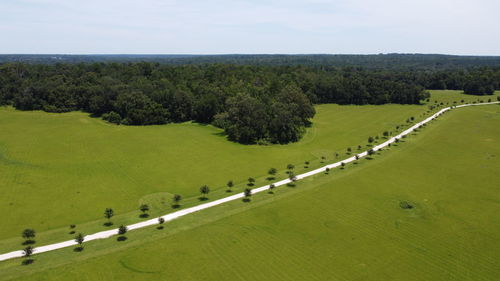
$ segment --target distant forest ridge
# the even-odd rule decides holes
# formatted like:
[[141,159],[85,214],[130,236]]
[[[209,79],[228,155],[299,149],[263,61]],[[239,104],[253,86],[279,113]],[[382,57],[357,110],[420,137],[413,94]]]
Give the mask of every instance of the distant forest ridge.
[[312,55],[259,54],[197,55],[162,55],[158,54],[144,55],[124,54],[102,55],[79,55],[45,54],[38,55],[20,54],[0,55],[0,63],[17,62],[40,64],[112,62],[124,63],[129,62],[151,62],[176,65],[197,64],[226,64],[279,66],[292,65],[317,66],[345,67],[349,66],[382,69],[451,69],[490,66],[500,66],[500,56],[466,56],[431,54],[394,54],[360,55],[310,54]]

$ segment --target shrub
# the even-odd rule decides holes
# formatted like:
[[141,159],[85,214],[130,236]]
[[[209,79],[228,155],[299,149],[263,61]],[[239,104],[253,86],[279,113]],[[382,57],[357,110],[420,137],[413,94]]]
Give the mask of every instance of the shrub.
[[111,123],[118,124],[122,123],[122,119],[120,115],[117,113],[113,111],[112,112],[106,113],[102,115],[102,119],[103,119]]
[[402,209],[412,209],[415,207],[408,202],[406,201],[401,201],[400,204],[399,204]]
[[127,234],[125,233],[129,230],[128,229],[126,226],[122,225],[121,225],[118,230],[118,234],[121,235]]

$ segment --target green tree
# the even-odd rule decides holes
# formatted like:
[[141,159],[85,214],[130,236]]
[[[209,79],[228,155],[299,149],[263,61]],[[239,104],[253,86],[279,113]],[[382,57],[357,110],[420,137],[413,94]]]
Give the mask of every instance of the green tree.
[[248,188],[247,187],[244,191],[244,196],[247,198],[251,197],[252,193],[252,190]]
[[111,123],[118,124],[120,124],[122,120],[121,116],[117,113],[113,111],[112,112],[106,113],[101,116],[102,118],[103,119]]
[[135,90],[135,92],[120,94],[117,98],[114,105],[118,115],[123,117],[122,123],[129,125],[141,125],[164,124],[168,122],[169,112],[159,104],[151,100],[148,96],[141,92]]
[[173,208],[177,208],[180,207],[180,201],[182,200],[182,196],[178,194],[175,194],[172,199],[173,203],[172,206]]
[[149,215],[147,213],[149,210],[150,209],[148,205],[146,204],[141,204],[139,208],[140,211],[142,212],[141,217],[148,217]]
[[113,209],[109,208],[106,208],[104,213],[104,217],[109,220],[108,221],[105,225],[108,226],[112,225],[111,219],[114,215],[114,213]]
[[205,201],[207,198],[208,193],[209,195],[210,189],[207,185],[202,185],[204,186],[200,187],[200,192],[202,195],[201,199],[202,197]]
[[85,239],[83,234],[81,233],[80,233],[76,235],[74,240],[77,244],[78,242],[79,247],[75,249],[78,251],[82,251],[83,250],[83,246],[82,245]]
[[270,175],[268,178],[268,180],[272,180],[275,179],[275,176],[277,172],[277,169],[275,168],[271,168],[268,170],[268,174]]
[[226,115],[224,115],[224,120],[218,120],[219,123],[227,124],[225,130],[229,139],[238,142],[248,144],[255,143],[259,140],[265,138],[268,124],[269,124],[269,118],[266,105],[264,105],[262,101],[245,93],[240,93],[232,97],[228,98],[226,103],[227,105]]
[[253,186],[255,182],[255,179],[251,177],[250,178],[249,176],[247,185],[249,186]]
[[118,233],[119,237],[116,239],[119,241],[123,241],[127,239],[125,236],[125,235],[128,231],[128,228],[126,226],[122,225],[118,228]]
[[227,183],[227,191],[230,192],[231,192],[231,190],[234,185],[233,181],[231,180],[230,179]]
[[33,244],[35,243],[34,239],[36,235],[36,233],[34,229],[26,229],[22,231],[22,236],[25,240],[24,245]]
[[160,230],[164,228],[163,225],[165,221],[166,220],[162,217],[160,217],[159,216],[158,221],[159,226],[156,228]]
[[25,260],[23,262],[24,265],[27,265],[32,263],[34,261],[30,258],[34,251],[33,247],[28,245],[28,246],[23,249],[23,255],[25,258]]

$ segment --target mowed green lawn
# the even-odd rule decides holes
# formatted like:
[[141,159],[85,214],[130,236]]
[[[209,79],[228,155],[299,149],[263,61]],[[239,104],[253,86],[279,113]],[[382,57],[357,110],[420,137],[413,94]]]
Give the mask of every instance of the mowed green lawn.
[[43,112],[24,112],[6,108],[0,108],[0,212],[4,214],[0,231],[0,239],[18,237],[22,228],[32,227],[39,231],[43,231],[102,218],[103,208],[112,207],[118,214],[136,210],[141,202],[147,202],[158,197],[168,202],[176,192],[186,198],[197,196],[201,185],[207,184],[213,189],[222,189],[229,179],[242,184],[250,177],[259,178],[265,176],[269,168],[274,167],[283,171],[289,162],[301,167],[305,160],[319,165],[319,157],[324,156],[331,162],[336,151],[344,155],[347,147],[365,143],[369,135],[381,135],[384,130],[392,130],[411,116],[417,116],[426,110],[426,106],[404,106],[398,105],[376,106],[349,106],[323,105],[317,107],[317,116],[314,120],[314,126],[308,130],[302,141],[291,145],[251,146],[228,142],[217,128],[190,123],[139,127],[111,125],[82,113],[51,114]]
[[[500,211],[500,110],[500,106],[492,105],[458,109],[444,115],[398,145],[383,151],[372,160],[363,159],[340,170],[299,181],[295,188],[279,187],[275,194],[256,194],[250,203],[233,202],[181,218],[165,225],[165,229],[159,230],[152,227],[128,233],[128,241],[121,242],[111,239],[89,243],[81,254],[66,249],[38,255],[34,264],[21,267],[19,259],[0,263],[0,280],[142,280],[475,280],[496,280],[500,274]],[[414,209],[402,209],[399,204],[403,201],[409,202]]]
[[[227,141],[218,128],[190,123],[139,127],[111,125],[80,112],[53,114],[42,112],[23,112],[4,107],[0,109],[0,211],[3,215],[0,231],[0,253],[19,248],[21,230],[29,226],[37,231],[39,245],[67,239],[67,226],[74,223],[80,226],[80,230],[88,233],[102,230],[102,213],[104,208],[112,207],[117,215],[115,223],[129,223],[137,221],[137,209],[140,203],[147,203],[152,206],[152,216],[172,211],[169,204],[173,194],[181,194],[185,199],[184,206],[197,204],[197,196],[200,185],[208,184],[213,191],[210,198],[225,196],[223,189],[226,182],[232,179],[238,186],[235,190],[242,190],[248,177],[257,178],[257,185],[264,184],[267,169],[274,166],[280,170],[280,176],[285,177],[284,168],[289,163],[295,164],[297,173],[307,170],[303,166],[304,161],[311,161],[309,169],[322,165],[320,157],[326,157],[326,161],[333,161],[336,152],[345,157],[346,148],[365,144],[368,136],[380,135],[385,130],[395,130],[395,126],[403,124],[408,117],[413,116],[418,120],[422,119],[429,106],[386,105],[382,106],[353,106],[321,105],[316,107],[318,112],[306,134],[300,142],[288,145],[254,146],[241,145]],[[430,103],[434,105],[434,100],[446,102],[465,100],[469,101],[487,98],[463,95],[456,91],[434,91]]]

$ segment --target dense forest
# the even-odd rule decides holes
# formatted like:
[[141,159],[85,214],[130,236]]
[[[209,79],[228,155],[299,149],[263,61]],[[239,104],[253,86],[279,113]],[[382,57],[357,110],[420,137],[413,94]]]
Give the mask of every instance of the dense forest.
[[129,63],[110,63],[47,64],[6,63],[0,65],[0,105],[12,105],[19,110],[41,110],[52,112],[84,111],[113,123],[128,125],[147,125],[189,121],[212,124],[224,129],[229,139],[242,143],[287,143],[299,140],[315,113],[313,103],[363,104],[419,104],[421,100],[429,98],[425,89],[462,89],[471,94],[492,94],[495,89],[499,89],[500,67],[486,67],[452,70],[430,71],[382,69],[368,69],[359,67],[305,66],[278,66],[219,64],[173,65],[147,62]]
[[42,64],[112,62],[124,63],[133,62],[149,62],[176,65],[222,64],[245,65],[288,66],[300,65],[305,66],[358,67],[373,69],[421,70],[445,70],[487,66],[500,66],[500,56],[464,56],[429,54],[389,54],[367,55],[343,55],[327,54],[305,55],[268,55],[264,54],[252,55],[240,55],[236,54],[230,55],[69,55],[47,54],[45,55],[0,55],[0,63],[13,62],[38,63]]

